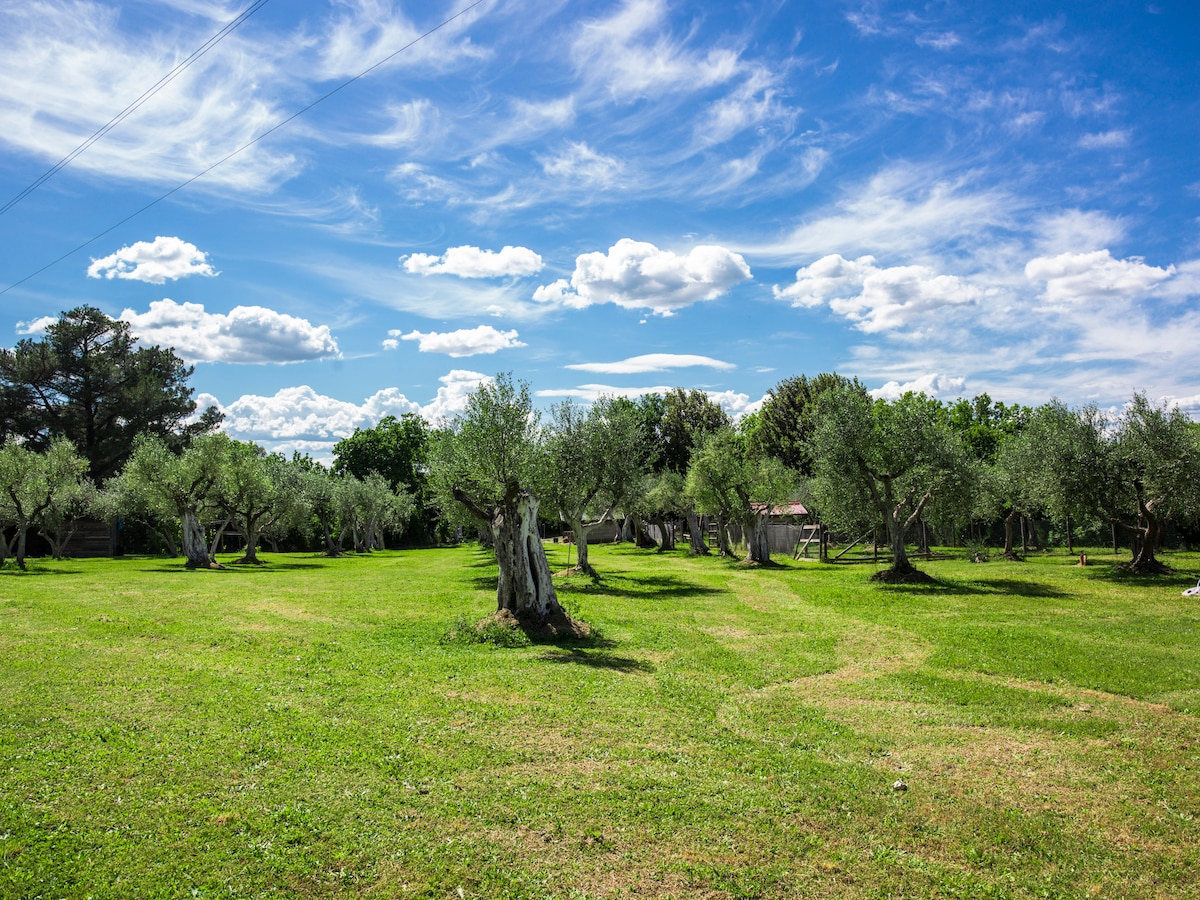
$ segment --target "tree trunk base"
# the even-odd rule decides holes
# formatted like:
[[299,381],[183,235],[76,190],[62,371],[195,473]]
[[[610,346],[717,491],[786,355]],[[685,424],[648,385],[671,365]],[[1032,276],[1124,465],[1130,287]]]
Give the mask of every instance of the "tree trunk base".
[[507,628],[518,628],[525,632],[531,639],[538,640],[585,639],[591,637],[591,626],[586,623],[573,619],[560,609],[547,616],[543,617],[531,611],[516,614],[509,610],[502,609],[477,623],[475,627],[482,630],[486,625],[497,625]]
[[929,584],[936,583],[936,579],[926,573],[910,566],[898,569],[894,567],[875,572],[868,581],[887,584]]
[[233,561],[233,565],[260,565],[258,566],[266,565],[265,561],[261,560],[256,556],[253,557],[249,556],[243,556],[243,557]]
[[593,568],[590,564],[569,566],[563,570],[553,573],[553,577],[567,576],[584,575],[590,578],[595,582],[599,582],[601,577],[598,571]]
[[1127,564],[1120,566],[1123,571],[1139,575],[1162,575],[1173,574],[1174,570],[1168,566],[1154,558],[1144,560],[1135,560]]
[[779,568],[780,564],[772,559],[761,560],[757,560],[749,558],[742,558],[737,561],[737,566],[743,568]]
[[185,565],[185,569],[195,570],[199,569],[214,570],[224,570],[225,566],[214,561],[209,561],[202,563],[188,560]]

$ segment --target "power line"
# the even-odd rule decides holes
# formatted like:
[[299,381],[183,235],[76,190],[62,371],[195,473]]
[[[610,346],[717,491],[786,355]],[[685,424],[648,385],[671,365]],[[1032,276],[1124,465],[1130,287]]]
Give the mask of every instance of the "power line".
[[184,71],[264,6],[270,0],[255,0],[255,2],[193,52],[151,87],[52,167],[0,208],[1,216],[74,160],[153,97]]
[[338,85],[309,104],[247,142],[195,175],[140,208],[93,237],[70,250],[34,272],[0,290],[2,295],[36,277],[66,259],[84,249],[206,175],[226,162],[314,108],[347,87],[485,2],[487,0],[475,0],[461,10],[359,73]]

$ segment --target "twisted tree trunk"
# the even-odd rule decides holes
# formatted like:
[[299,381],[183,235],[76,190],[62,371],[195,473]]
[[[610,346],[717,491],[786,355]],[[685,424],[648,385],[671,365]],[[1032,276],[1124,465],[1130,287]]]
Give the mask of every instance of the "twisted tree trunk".
[[770,545],[768,525],[766,517],[762,515],[757,515],[747,521],[745,527],[747,550],[746,561],[765,565],[770,563]]
[[510,611],[518,616],[535,616],[543,621],[553,616],[564,614],[551,579],[550,570],[537,528],[538,501],[531,492],[512,486],[500,504],[487,508],[482,507],[459,488],[454,488],[453,495],[478,519],[488,525],[494,541],[494,548],[499,570],[497,593],[497,609]]
[[200,525],[196,509],[192,506],[187,506],[180,511],[183,553],[186,559],[186,568],[210,568],[215,567],[215,562],[209,551],[202,526]]
[[1134,482],[1137,498],[1139,519],[1135,531],[1136,540],[1134,556],[1129,568],[1137,573],[1160,574],[1169,571],[1169,568],[1157,560],[1155,553],[1162,536],[1162,524],[1158,513],[1159,499],[1145,499],[1143,491],[1143,486],[1139,480]]

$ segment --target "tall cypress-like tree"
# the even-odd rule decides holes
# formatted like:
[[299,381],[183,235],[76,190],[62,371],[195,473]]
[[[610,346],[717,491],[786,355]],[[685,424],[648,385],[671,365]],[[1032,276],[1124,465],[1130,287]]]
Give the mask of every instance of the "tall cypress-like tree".
[[45,449],[58,437],[68,438],[88,461],[88,475],[99,484],[121,470],[138,435],[156,435],[177,446],[217,425],[222,415],[212,406],[195,421],[189,421],[197,408],[188,381],[193,371],[169,348],[139,346],[127,323],[112,319],[95,307],[81,306],[63,313],[40,340],[24,339],[14,348],[0,350],[0,437],[19,436],[30,448]]

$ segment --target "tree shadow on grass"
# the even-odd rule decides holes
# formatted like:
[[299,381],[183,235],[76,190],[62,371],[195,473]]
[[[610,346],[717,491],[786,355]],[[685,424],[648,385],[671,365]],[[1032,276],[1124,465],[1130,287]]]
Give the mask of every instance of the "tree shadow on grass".
[[1118,563],[1096,568],[1088,573],[1088,578],[1092,580],[1118,584],[1125,586],[1154,588],[1171,587],[1188,582],[1187,587],[1195,585],[1200,577],[1194,570],[1173,568],[1168,571],[1160,573],[1148,573],[1132,571],[1127,567],[1128,563],[1122,564]]
[[1012,595],[1031,598],[1060,599],[1072,596],[1069,592],[1038,582],[1021,579],[991,578],[964,582],[939,580],[923,584],[883,584],[874,586],[879,592],[923,596],[991,596]]
[[30,565],[27,569],[21,570],[14,564],[5,564],[0,570],[0,577],[26,577],[75,575],[82,574],[82,570],[61,565],[49,566],[44,566],[40,564]]
[[[624,673],[652,673],[655,667],[646,661],[611,654],[605,652],[589,653],[578,646],[578,642],[569,648],[564,648],[565,652],[545,653],[537,658],[541,661],[559,664],[571,664],[600,669],[607,669]],[[606,646],[612,646],[612,642],[602,642]]]
[[568,582],[555,585],[567,594],[615,598],[668,598],[710,596],[728,593],[727,589],[705,586],[683,580],[677,576],[668,577],[645,575],[630,577],[601,573],[599,579],[593,580],[585,576],[580,576]]
[[[591,597],[617,599],[639,598],[644,599],[711,596],[728,593],[725,589],[705,586],[681,580],[678,576],[666,577],[646,576],[628,577],[601,572],[597,580],[583,574],[554,577],[555,590],[566,597]],[[468,583],[474,588],[481,591],[496,591],[498,578],[496,574],[470,576]]]
[[297,570],[322,569],[327,568],[327,564],[322,562],[266,561],[259,565],[250,564],[224,563],[218,567],[189,569],[184,562],[164,563],[141,570],[149,572],[178,574],[184,572],[209,573],[219,575],[232,573],[269,575],[273,572],[279,572]]

